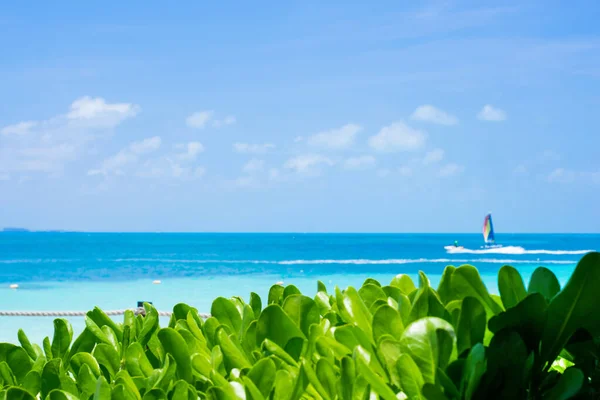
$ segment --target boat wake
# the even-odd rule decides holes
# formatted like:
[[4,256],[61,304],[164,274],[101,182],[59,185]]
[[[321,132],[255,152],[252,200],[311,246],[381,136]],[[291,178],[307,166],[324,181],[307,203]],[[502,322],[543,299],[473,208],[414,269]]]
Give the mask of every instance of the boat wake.
[[449,254],[498,254],[521,255],[533,255],[537,254],[554,255],[582,255],[593,251],[595,250],[547,250],[543,249],[537,250],[528,250],[519,246],[506,246],[494,248],[473,249],[451,246],[445,246],[445,248]]

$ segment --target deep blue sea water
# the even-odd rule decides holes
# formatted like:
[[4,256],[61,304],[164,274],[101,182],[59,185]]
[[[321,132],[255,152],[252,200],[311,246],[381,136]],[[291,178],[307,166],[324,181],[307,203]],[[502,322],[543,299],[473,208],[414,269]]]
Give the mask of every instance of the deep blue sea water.
[[[449,234],[172,234],[150,233],[0,233],[0,310],[88,310],[97,304],[107,310],[135,307],[137,300],[152,301],[159,310],[170,310],[177,302],[186,302],[195,306],[201,311],[209,312],[212,300],[219,295],[248,297],[251,290],[265,297],[270,286],[279,281],[294,284],[312,296],[316,290],[316,282],[319,278],[332,289],[337,286],[359,285],[369,276],[387,283],[395,274],[406,273],[416,277],[419,270],[424,271],[435,286],[445,266],[469,263],[478,267],[490,291],[496,292],[496,273],[502,265],[509,264],[519,269],[527,281],[534,268],[542,265],[552,269],[564,284],[576,263],[586,252],[600,249],[600,235],[553,234],[549,235],[529,234],[497,235],[497,241],[505,247],[494,249],[483,249],[481,235]],[[37,341],[52,333],[52,318],[0,317],[0,341],[15,340],[18,327],[22,327]],[[83,318],[71,318],[76,331],[83,326]],[[447,250],[444,246],[452,245],[455,239],[465,249]],[[19,284],[19,289],[9,289],[10,284]],[[161,284],[153,284],[153,280],[160,280]]]

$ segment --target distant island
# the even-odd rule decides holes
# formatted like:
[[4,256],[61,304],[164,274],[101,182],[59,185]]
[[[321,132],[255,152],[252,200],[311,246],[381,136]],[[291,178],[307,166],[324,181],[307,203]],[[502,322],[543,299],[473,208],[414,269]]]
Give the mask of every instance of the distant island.
[[6,232],[29,232],[31,231],[25,228],[11,227],[6,227],[1,231]]
[[74,231],[60,230],[36,230],[32,231],[32,230],[26,228],[14,227],[4,227],[0,232],[35,232],[56,233],[61,233],[72,232]]

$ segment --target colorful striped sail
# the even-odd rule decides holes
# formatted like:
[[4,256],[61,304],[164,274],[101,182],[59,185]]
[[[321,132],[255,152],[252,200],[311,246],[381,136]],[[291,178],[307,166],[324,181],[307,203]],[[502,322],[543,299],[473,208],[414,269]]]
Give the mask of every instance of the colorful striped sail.
[[491,214],[487,214],[485,217],[483,227],[483,234],[485,243],[494,243],[495,239],[493,226]]

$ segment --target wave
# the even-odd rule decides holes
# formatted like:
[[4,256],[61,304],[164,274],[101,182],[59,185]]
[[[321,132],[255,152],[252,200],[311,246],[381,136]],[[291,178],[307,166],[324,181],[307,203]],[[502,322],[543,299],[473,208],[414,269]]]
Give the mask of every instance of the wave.
[[493,248],[477,249],[470,249],[451,246],[445,246],[445,248],[449,254],[498,254],[521,255],[538,255],[542,254],[547,255],[579,255],[586,254],[595,250],[526,250],[525,248],[518,246],[510,246]]
[[163,259],[141,258],[132,258],[130,259],[120,259],[114,260],[120,262],[149,262],[207,264],[259,264],[292,265],[318,265],[331,264],[372,265],[403,264],[434,263],[460,264],[471,263],[518,264],[562,264],[567,265],[578,263],[574,260],[526,260],[485,258],[473,259],[454,259],[446,258],[428,259],[424,258],[414,259],[319,259],[309,260],[305,259],[291,260],[203,260],[181,259]]
[[[573,264],[577,264],[577,260],[530,260],[508,259],[485,258],[465,259],[440,258],[430,259],[425,258],[411,259],[311,259],[283,260],[249,260],[187,259],[159,258],[120,258],[109,261],[120,263],[135,263],[140,262],[144,263],[187,264],[252,264],[275,265],[326,265],[330,264],[345,265],[389,265],[435,263],[458,264],[475,263],[512,264],[562,264],[566,265]],[[78,262],[81,260],[31,259],[11,259],[7,260],[0,260],[0,264],[13,264],[71,262]],[[459,251],[448,250],[449,253],[481,254],[492,253],[501,249],[472,250],[466,249],[458,249]],[[577,252],[571,253],[553,252],[555,253],[537,253],[533,252],[519,253],[503,253],[506,254],[582,254]]]

